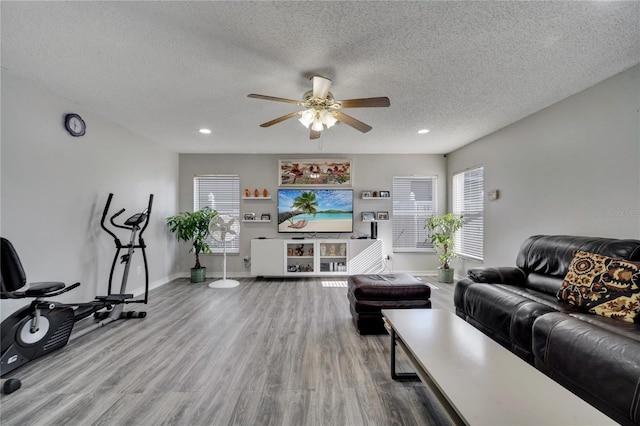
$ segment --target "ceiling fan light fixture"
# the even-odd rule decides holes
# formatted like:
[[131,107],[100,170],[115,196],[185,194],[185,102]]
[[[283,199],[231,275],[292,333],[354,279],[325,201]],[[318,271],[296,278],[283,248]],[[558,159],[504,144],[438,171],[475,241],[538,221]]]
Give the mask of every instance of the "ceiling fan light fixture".
[[315,116],[315,112],[313,109],[309,109],[303,112],[302,112],[300,117],[298,121],[304,125],[307,129],[314,122]]
[[320,118],[316,118],[311,126],[311,129],[315,131],[322,131],[324,127],[323,128],[323,124]]
[[322,121],[327,128],[329,128],[336,124],[337,120],[328,110],[324,109],[319,112],[319,113],[321,121]]

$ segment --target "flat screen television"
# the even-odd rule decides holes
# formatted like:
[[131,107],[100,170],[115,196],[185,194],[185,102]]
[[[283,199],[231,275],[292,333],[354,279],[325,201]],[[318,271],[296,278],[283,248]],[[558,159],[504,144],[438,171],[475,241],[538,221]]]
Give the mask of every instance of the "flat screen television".
[[353,232],[353,189],[290,189],[278,189],[278,233],[348,233]]

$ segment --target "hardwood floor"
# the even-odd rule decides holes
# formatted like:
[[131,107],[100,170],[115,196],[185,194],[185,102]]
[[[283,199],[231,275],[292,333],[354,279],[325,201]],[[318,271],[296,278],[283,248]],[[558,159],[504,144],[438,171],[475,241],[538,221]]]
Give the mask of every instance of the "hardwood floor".
[[[284,280],[266,279],[240,279],[242,285],[233,289],[209,289],[206,284],[190,284],[186,278],[177,280],[151,292],[147,318],[120,321],[76,339],[60,350],[24,366],[10,375],[22,379],[22,390],[0,398],[0,422],[4,425],[261,425],[438,425],[450,423],[444,412],[421,382],[397,383],[389,377],[389,336],[360,336],[352,323],[346,293],[346,278],[333,278],[319,279]],[[453,310],[451,284],[436,283],[432,289],[433,307]],[[400,355],[398,371],[411,369]],[[421,277],[430,282],[432,277]]]

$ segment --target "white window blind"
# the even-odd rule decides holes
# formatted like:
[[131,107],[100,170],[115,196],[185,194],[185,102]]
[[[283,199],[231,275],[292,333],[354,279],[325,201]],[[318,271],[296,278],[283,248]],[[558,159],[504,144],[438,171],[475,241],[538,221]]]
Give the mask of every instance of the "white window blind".
[[436,176],[430,176],[418,177],[413,176],[409,177],[393,177],[393,208],[392,225],[393,237],[393,252],[412,252],[429,251],[434,247],[427,239],[429,233],[424,228],[426,219],[434,215],[436,211]]
[[[202,175],[194,177],[194,211],[199,210],[206,206],[218,212],[218,214],[225,214],[233,216],[236,220],[240,220],[240,180],[238,175]],[[239,254],[239,239],[236,238],[226,243],[226,250],[227,254]],[[214,240],[209,236],[206,241],[214,253],[223,253],[223,244]]]
[[484,188],[483,167],[473,169],[455,174],[453,175],[453,214],[463,215],[463,226],[455,235],[456,244],[455,249],[456,253],[463,256],[480,260],[483,260],[484,216]]

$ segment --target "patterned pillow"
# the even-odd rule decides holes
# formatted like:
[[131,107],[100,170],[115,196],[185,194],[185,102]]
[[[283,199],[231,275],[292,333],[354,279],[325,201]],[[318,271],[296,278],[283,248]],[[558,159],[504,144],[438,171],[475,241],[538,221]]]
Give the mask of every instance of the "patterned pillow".
[[640,262],[633,262],[581,251],[577,251],[569,266],[568,272],[557,295],[558,298],[592,313],[628,322],[640,323]]

